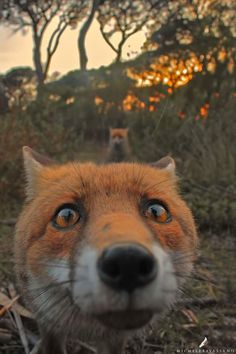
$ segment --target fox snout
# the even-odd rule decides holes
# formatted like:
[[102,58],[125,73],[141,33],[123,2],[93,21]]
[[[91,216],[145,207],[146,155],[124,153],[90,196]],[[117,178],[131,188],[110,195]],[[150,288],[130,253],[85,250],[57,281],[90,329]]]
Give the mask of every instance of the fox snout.
[[99,276],[101,281],[111,288],[115,290],[125,291],[129,293],[133,292],[137,288],[142,287],[152,282],[157,275],[158,266],[157,265],[157,261],[151,253],[151,252],[140,245],[133,243],[127,244],[112,245],[104,250],[98,260],[97,267]]
[[123,139],[124,138],[118,137],[116,137],[112,139],[113,144],[116,145],[120,145],[122,143]]

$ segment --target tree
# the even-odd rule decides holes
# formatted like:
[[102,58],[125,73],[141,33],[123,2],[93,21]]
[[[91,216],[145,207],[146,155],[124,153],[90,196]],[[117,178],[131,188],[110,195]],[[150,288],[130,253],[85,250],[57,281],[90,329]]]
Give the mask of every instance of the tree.
[[85,45],[85,41],[87,33],[91,25],[94,18],[96,12],[100,4],[101,4],[105,1],[103,0],[92,0],[91,8],[86,20],[85,21],[80,30],[78,38],[78,46],[80,58],[80,69],[82,70],[86,70],[87,66],[88,59],[87,57]]
[[152,41],[157,45],[157,49],[154,54],[158,56],[163,55],[173,55],[181,57],[187,57],[189,53],[193,53],[200,58],[205,70],[212,62],[212,67],[225,60],[229,63],[235,60],[236,46],[236,24],[235,19],[236,7],[236,3],[228,0],[213,0],[209,1],[197,0],[185,0],[175,13],[168,17],[168,21],[162,24],[152,35]]
[[[43,86],[45,81],[47,78],[52,59],[58,47],[61,37],[68,26],[75,27],[80,19],[85,15],[85,0],[76,1],[56,0],[49,0],[45,1],[41,0],[32,1],[18,0],[8,0],[4,10],[4,19],[14,27],[16,31],[21,30],[25,30],[29,28],[32,30],[33,40],[34,45],[33,52],[33,59],[38,81],[39,89]],[[46,57],[45,64],[42,60],[42,43],[47,29],[53,20],[57,22],[47,42]]]
[[[122,57],[124,45],[129,38],[139,31],[143,29],[143,27],[148,25],[148,21],[152,19],[152,13],[155,8],[160,8],[165,5],[166,1],[162,0],[135,0],[131,1],[127,0],[121,0],[113,1],[105,0],[102,5],[98,9],[98,19],[100,26],[100,30],[103,37],[106,42],[110,47],[116,54],[116,62],[120,62]],[[120,37],[119,41],[116,46],[113,41],[113,36],[115,33],[119,33]]]
[[8,108],[16,107],[25,108],[29,102],[34,98],[35,92],[36,82],[36,78],[35,71],[28,67],[18,67],[8,71],[6,74],[0,77],[0,87],[4,87],[5,98],[7,98]]
[[[159,15],[149,28],[150,32],[149,38],[145,46],[145,52],[140,56],[136,62],[136,74],[139,69],[138,77],[148,78],[150,83],[150,76],[156,85],[163,82],[173,87],[178,87],[194,79],[186,88],[187,95],[186,96],[186,105],[191,106],[192,101],[198,94],[202,100],[202,104],[209,106],[210,101],[214,100],[218,100],[219,104],[226,104],[236,86],[235,74],[236,70],[236,24],[235,19],[236,7],[236,3],[229,0],[166,0],[166,6],[161,9],[154,9],[153,13],[159,13]],[[161,75],[164,67],[165,75]]]
[[3,77],[4,76],[0,75],[0,115],[3,115],[9,111],[9,100],[6,87],[3,82]]

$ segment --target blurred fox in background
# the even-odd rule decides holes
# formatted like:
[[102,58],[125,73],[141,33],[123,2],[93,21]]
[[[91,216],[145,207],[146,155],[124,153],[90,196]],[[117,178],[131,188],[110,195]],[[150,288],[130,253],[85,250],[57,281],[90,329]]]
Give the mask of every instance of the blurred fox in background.
[[110,128],[110,133],[109,144],[108,153],[107,157],[106,162],[114,162],[116,163],[124,161],[130,161],[131,159],[131,150],[130,148],[128,135],[129,131],[128,128]]

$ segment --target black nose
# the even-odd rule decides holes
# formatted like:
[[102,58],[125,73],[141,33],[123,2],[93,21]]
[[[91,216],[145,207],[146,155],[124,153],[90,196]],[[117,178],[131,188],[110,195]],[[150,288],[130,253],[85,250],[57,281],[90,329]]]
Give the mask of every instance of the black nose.
[[104,250],[98,261],[98,272],[101,280],[109,286],[117,290],[124,290],[128,292],[131,292],[137,288],[144,286],[151,282],[155,277],[157,273],[157,264],[155,259],[149,251],[142,246],[126,244],[127,245],[118,245],[110,247]]

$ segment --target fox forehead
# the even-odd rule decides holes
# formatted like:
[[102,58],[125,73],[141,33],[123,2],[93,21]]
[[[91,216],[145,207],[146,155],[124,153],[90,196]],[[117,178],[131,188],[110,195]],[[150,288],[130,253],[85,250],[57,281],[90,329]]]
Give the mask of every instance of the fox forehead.
[[174,193],[176,186],[176,178],[168,173],[168,171],[154,168],[147,165],[142,165],[134,163],[125,163],[106,165],[97,165],[90,163],[81,164],[79,163],[71,163],[64,165],[57,165],[46,167],[45,166],[38,177],[38,195],[46,193],[47,194],[60,190],[67,191],[72,191],[77,194],[84,195],[82,194],[90,195],[93,197],[97,194],[105,193],[107,196],[109,193],[114,194],[122,192],[133,192],[139,194],[166,193],[164,194]]
[[110,134],[113,137],[126,137],[128,133],[128,130],[126,129],[119,128],[115,129],[111,129]]

